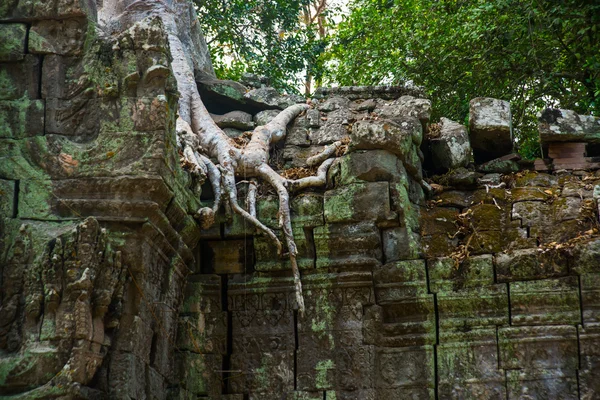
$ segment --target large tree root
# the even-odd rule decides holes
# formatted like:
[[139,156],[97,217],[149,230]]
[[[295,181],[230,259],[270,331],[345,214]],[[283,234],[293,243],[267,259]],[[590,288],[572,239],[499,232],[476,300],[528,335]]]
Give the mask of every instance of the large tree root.
[[[179,132],[186,161],[197,165],[196,169],[204,169],[215,194],[214,207],[200,209],[196,215],[204,228],[208,228],[214,221],[214,215],[220,207],[221,192],[224,194],[231,209],[269,237],[277,247],[280,256],[284,256],[283,245],[272,230],[259,221],[256,216],[256,200],[257,184],[254,176],[262,179],[276,190],[279,201],[279,225],[283,233],[294,279],[294,288],[299,311],[303,314],[305,309],[300,274],[297,263],[298,252],[293,235],[289,202],[289,192],[294,192],[311,187],[325,186],[327,171],[335,159],[331,158],[342,142],[337,142],[325,148],[323,152],[316,155],[307,160],[312,166],[321,163],[316,175],[294,180],[285,179],[271,168],[268,163],[269,148],[271,144],[284,138],[287,124],[308,107],[305,105],[294,105],[283,111],[270,123],[256,128],[248,145],[242,149],[237,149],[224,134],[217,146],[227,148],[228,157],[223,158],[224,163],[217,166],[204,155],[197,152],[203,147],[191,148],[197,142],[189,137],[194,131],[184,122],[178,122]],[[237,176],[252,177],[248,183],[247,203],[248,211],[244,210],[238,202],[235,178],[237,172]],[[220,158],[217,153],[216,158]]]
[[194,14],[189,0],[172,0],[168,2],[161,0],[103,0],[104,19],[112,21],[117,20],[124,26],[130,26],[132,22],[152,26],[159,20],[167,36],[172,61],[171,66],[179,91],[177,130],[184,160],[196,176],[210,179],[215,199],[212,207],[204,207],[196,213],[202,227],[207,228],[214,223],[215,215],[222,206],[227,213],[232,211],[240,215],[269,237],[277,246],[279,254],[283,254],[283,246],[273,231],[257,219],[255,209],[256,192],[254,186],[249,189],[248,197],[249,213],[238,204],[235,176],[243,179],[260,178],[275,188],[279,197],[279,224],[283,232],[292,266],[296,296],[299,312],[304,313],[304,304],[298,267],[296,262],[297,250],[292,231],[288,190],[295,191],[306,187],[322,185],[325,181],[326,171],[332,161],[326,161],[335,151],[339,145],[331,145],[325,152],[310,160],[311,165],[321,165],[317,176],[293,181],[286,180],[268,166],[270,145],[283,139],[286,135],[286,126],[297,116],[310,106],[303,104],[296,104],[284,110],[268,124],[256,128],[249,143],[242,149],[237,148],[234,143],[215,123],[202,102],[195,80],[195,57],[199,57],[202,52],[194,35],[199,33],[190,28],[190,17]]

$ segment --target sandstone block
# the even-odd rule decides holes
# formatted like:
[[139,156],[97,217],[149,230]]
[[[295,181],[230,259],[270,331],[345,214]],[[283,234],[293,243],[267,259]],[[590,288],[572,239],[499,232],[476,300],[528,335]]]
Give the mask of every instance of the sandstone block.
[[374,112],[384,118],[393,119],[402,118],[408,116],[418,118],[424,126],[428,122],[431,114],[431,101],[426,99],[418,98],[412,96],[406,95],[389,102],[380,102]]
[[392,262],[402,260],[411,260],[421,258],[422,252],[420,242],[420,236],[409,228],[404,226],[402,227],[391,228],[383,231],[383,247],[385,262]]
[[564,325],[569,324],[576,325],[581,323],[581,316],[579,292],[579,285],[576,277],[566,277],[557,279],[547,279],[535,281],[515,282],[510,283],[511,325]]
[[25,24],[15,23],[8,24],[0,24],[0,37],[2,37],[2,42],[0,45],[0,62],[4,62],[19,61],[24,59],[25,55],[27,28]]
[[507,386],[509,399],[527,398],[546,399],[555,399],[574,400],[579,399],[578,382],[577,375],[575,370],[517,370],[513,371],[507,371]]
[[442,334],[445,330],[460,329],[466,327],[473,328],[494,326],[495,325],[507,325],[509,321],[508,293],[506,285],[494,285],[489,286],[466,289],[445,293],[439,293],[437,298],[439,318],[439,326]]
[[251,114],[241,111],[234,111],[221,115],[212,114],[211,117],[220,128],[231,128],[240,130],[244,131],[248,130],[252,130],[254,127],[254,122]]
[[265,125],[275,118],[280,112],[280,110],[274,110],[270,109],[272,110],[267,110],[261,111],[254,116],[253,119],[256,125],[257,126],[261,126]]
[[538,128],[542,142],[591,142],[595,143],[600,142],[600,118],[589,115],[580,115],[571,110],[548,108],[538,115]]
[[348,136],[348,129],[345,125],[339,124],[328,124],[330,125],[325,125],[315,131],[310,132],[310,143],[318,145],[326,145],[343,139]]
[[340,268],[356,266],[364,266],[364,267],[376,265],[381,262],[381,237],[379,231],[373,222],[363,222],[361,223],[339,224],[326,225],[321,227],[314,228],[314,238],[317,255],[317,260],[316,264],[317,268]]
[[39,74],[40,63],[37,57],[32,55],[25,55],[24,60],[18,63],[4,63],[0,65],[0,100],[16,100],[21,99],[25,94],[25,98],[34,99],[38,98]]
[[470,101],[470,115],[469,119],[470,135],[470,140],[476,162],[480,163],[494,159],[502,156],[511,153],[513,147],[512,126],[512,117],[509,102],[490,98],[476,98]]
[[492,259],[492,255],[483,255],[470,257],[461,264],[457,266],[455,260],[451,258],[428,259],[427,268],[429,279],[430,292],[434,293],[446,293],[460,290],[466,288],[473,288],[493,285],[494,281],[494,272]]
[[398,217],[391,210],[390,206],[389,189],[389,184],[386,182],[375,182],[371,183],[356,183],[325,192],[324,203],[324,211],[325,221],[329,223],[336,222],[348,222],[371,221],[382,222],[391,220]]
[[385,150],[375,150],[363,152],[352,152],[341,157],[333,164],[328,173],[328,181],[335,185],[344,185],[352,183],[364,181],[369,182],[386,181],[393,182],[400,182],[407,185],[407,179],[406,171],[400,159],[393,154]]
[[574,370],[578,368],[579,361],[578,356],[577,329],[573,326],[535,326],[530,327],[507,327],[499,328],[500,367],[506,369],[551,369]]
[[427,287],[427,276],[424,260],[411,260],[409,261],[400,261],[374,267],[373,276],[376,296],[378,304],[382,304],[387,302],[409,298],[413,297],[424,296],[428,294]]
[[82,53],[86,36],[87,24],[87,20],[77,19],[57,20],[46,20],[34,22],[29,32],[29,37],[28,48],[31,53],[38,54],[78,55]]
[[44,123],[45,119],[44,112],[44,102],[41,100],[31,100],[26,97],[16,100],[8,100],[0,101],[0,138],[20,139],[31,136],[41,136],[44,132]]
[[483,399],[506,399],[506,393],[504,371],[498,368],[498,359],[496,329],[478,329],[467,332],[446,333],[440,336],[440,344],[437,351],[438,359],[438,388],[440,398]]
[[439,137],[432,138],[430,142],[432,154],[434,158],[434,164],[436,168],[448,170],[467,166],[471,157],[471,148],[466,127],[443,117],[440,122],[441,129]]

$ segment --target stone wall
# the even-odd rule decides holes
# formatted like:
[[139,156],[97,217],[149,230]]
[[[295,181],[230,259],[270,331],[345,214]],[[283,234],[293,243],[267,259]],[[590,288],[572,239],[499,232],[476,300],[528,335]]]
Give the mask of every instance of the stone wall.
[[[261,235],[235,218],[201,234],[196,270],[190,278],[180,320],[179,345],[182,351],[181,397],[259,399],[591,399],[600,395],[597,379],[598,343],[596,305],[600,268],[597,197],[600,174],[582,171],[545,174],[518,170],[528,164],[508,158],[476,167],[467,161],[430,181],[434,193],[426,199],[422,187],[421,152],[441,139],[435,138],[422,143],[423,129],[429,118],[429,102],[400,92],[390,97],[384,92],[356,88],[337,91],[321,99],[289,128],[286,144],[275,152],[282,168],[302,167],[306,158],[334,140],[350,137],[350,151],[338,159],[329,170],[327,187],[296,196],[292,202],[294,232],[301,250],[299,260],[307,310],[302,316],[295,309],[290,265],[278,258],[272,245]],[[266,191],[259,200],[258,217],[276,230],[276,199]],[[466,136],[467,131],[448,122],[448,126]]]
[[199,197],[190,189],[194,184],[180,167],[174,131],[177,102],[175,82],[171,74],[167,40],[161,27],[155,24],[139,25],[115,37],[100,38],[95,1],[38,1],[10,0],[0,6],[0,205],[0,394],[17,398],[151,398],[164,399],[176,384],[173,356],[177,329],[177,312],[182,302],[186,276],[194,258],[192,251],[199,239],[199,229],[190,214],[199,208]]

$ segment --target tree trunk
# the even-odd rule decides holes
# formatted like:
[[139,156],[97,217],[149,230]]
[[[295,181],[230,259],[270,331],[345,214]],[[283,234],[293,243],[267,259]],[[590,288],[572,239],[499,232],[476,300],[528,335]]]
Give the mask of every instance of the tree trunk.
[[[176,79],[179,94],[177,130],[185,159],[199,170],[206,171],[215,193],[215,203],[213,207],[199,210],[197,216],[204,228],[210,227],[222,202],[270,237],[278,248],[279,253],[283,256],[283,247],[274,233],[257,219],[255,215],[244,210],[238,203],[235,177],[260,178],[275,188],[279,197],[279,225],[283,231],[293,272],[297,303],[300,313],[305,312],[300,276],[296,261],[297,249],[293,236],[290,215],[288,187],[299,188],[322,185],[327,168],[331,163],[324,163],[317,178],[296,182],[285,180],[268,165],[270,145],[286,137],[286,125],[310,106],[303,104],[297,104],[289,107],[268,124],[255,129],[249,143],[243,148],[237,148],[215,123],[202,102],[196,85],[195,76],[198,72],[214,75],[207,48],[196,21],[196,15],[190,0],[105,0],[99,11],[101,29],[110,34],[123,31],[136,23],[143,23],[150,18],[157,18],[161,20],[168,37],[172,59],[171,65]],[[217,160],[217,166],[210,160]]]

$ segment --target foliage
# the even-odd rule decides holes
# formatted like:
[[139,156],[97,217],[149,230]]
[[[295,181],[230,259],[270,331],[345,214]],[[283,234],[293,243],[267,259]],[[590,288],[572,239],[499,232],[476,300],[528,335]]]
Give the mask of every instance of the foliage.
[[467,121],[469,100],[480,95],[511,100],[516,137],[525,156],[535,156],[538,150],[535,113],[547,105],[573,109],[581,113],[600,113],[600,5],[594,0],[384,0],[353,0],[349,17],[338,28],[338,34],[329,56],[336,61],[336,66],[329,72],[331,80],[344,84],[390,84],[409,80],[428,89],[437,116],[446,116],[462,122]]
[[323,72],[320,56],[326,48],[327,39],[320,28],[330,9],[319,9],[319,18],[304,18],[305,13],[311,15],[311,8],[322,1],[310,0],[195,0],[201,27],[207,38],[217,76],[223,79],[239,80],[245,71],[269,77],[273,86],[291,92],[297,92],[300,86],[314,77],[319,80]]

